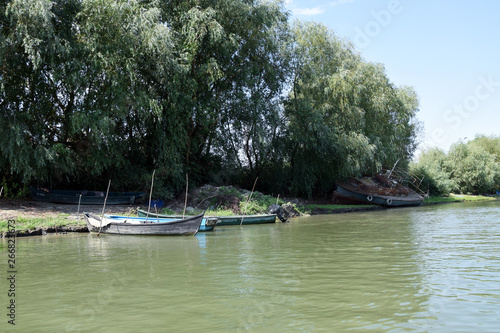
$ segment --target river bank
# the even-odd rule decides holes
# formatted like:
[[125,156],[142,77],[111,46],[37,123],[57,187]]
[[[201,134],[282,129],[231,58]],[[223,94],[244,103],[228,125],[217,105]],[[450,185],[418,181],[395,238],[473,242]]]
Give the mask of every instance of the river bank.
[[[52,233],[89,232],[83,217],[83,211],[101,215],[104,208],[100,205],[86,205],[58,204],[28,200],[0,198],[0,231],[1,237],[6,237],[8,221],[15,221],[17,236],[37,236]],[[328,205],[320,201],[307,201],[299,199],[290,199],[288,204],[295,212],[297,216],[329,214],[336,214],[384,209],[378,206],[362,206]],[[147,210],[147,204],[140,205],[108,205],[105,209],[105,214],[130,216],[134,216],[138,208]],[[174,214],[183,214],[183,209],[178,202],[170,202],[166,207],[167,212]],[[241,210],[224,210],[212,211],[212,215],[228,215],[245,213]],[[188,205],[186,210],[191,214],[198,212],[199,208]],[[253,209],[249,214],[256,213]],[[265,210],[257,213],[266,213]]]
[[[222,215],[267,213],[267,208],[271,202],[277,202],[281,205],[291,207],[296,216],[332,214],[341,214],[354,212],[379,210],[387,208],[371,205],[333,205],[328,200],[322,199],[307,200],[296,198],[274,198],[257,192],[253,193],[252,199],[248,204],[245,200],[251,192],[230,187],[217,188],[204,186],[189,193],[187,211],[191,213],[207,210],[214,215]],[[16,199],[0,198],[0,229],[1,237],[7,237],[7,221],[12,220],[16,222],[16,236],[33,236],[51,233],[88,232],[83,216],[83,212],[102,214],[103,209],[102,205],[85,205],[59,204],[43,202],[27,199]],[[447,204],[468,201],[498,200],[498,197],[452,195],[448,197],[435,198],[427,198],[423,205]],[[142,205],[108,205],[105,209],[106,214],[131,216],[135,215],[137,208],[148,209],[144,202]],[[163,209],[170,213],[182,214],[184,207],[184,198],[168,201]]]
[[[16,236],[35,236],[50,233],[88,232],[83,216],[83,212],[89,212],[97,214],[101,214],[103,209],[102,205],[88,205],[82,206],[67,204],[58,204],[38,201],[27,199],[16,199],[0,198],[0,229],[1,237],[6,237],[8,221],[15,221]],[[133,208],[125,205],[118,205],[116,206],[107,206],[105,214],[129,215]]]

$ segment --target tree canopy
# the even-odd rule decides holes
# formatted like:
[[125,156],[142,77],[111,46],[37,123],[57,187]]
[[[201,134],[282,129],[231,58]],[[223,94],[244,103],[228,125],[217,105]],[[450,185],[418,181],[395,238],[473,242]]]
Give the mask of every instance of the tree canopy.
[[195,183],[228,183],[248,187],[258,177],[260,190],[309,196],[329,193],[336,179],[371,173],[400,159],[408,161],[416,148],[418,97],[410,87],[397,87],[389,80],[382,65],[366,62],[349,42],[342,40],[324,26],[316,23],[290,23],[289,14],[280,1],[236,0],[156,1],[148,0],[11,0],[0,3],[0,169],[4,178],[0,179],[10,194],[31,184],[58,187],[101,187],[111,178],[115,188],[145,189],[152,169],[157,170],[157,195],[168,197],[183,188],[186,172]]

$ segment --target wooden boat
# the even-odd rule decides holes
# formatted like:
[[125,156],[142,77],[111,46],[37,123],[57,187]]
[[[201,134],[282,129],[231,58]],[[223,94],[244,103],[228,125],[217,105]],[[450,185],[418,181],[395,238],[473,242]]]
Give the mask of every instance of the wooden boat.
[[161,222],[155,222],[154,220],[142,218],[137,219],[133,218],[117,219],[103,217],[101,220],[101,217],[90,213],[84,213],[87,225],[90,232],[98,232],[112,234],[135,235],[167,235],[171,236],[188,235],[195,235],[198,231],[201,225],[203,218],[203,214],[183,219],[173,219],[169,221]]
[[337,184],[337,188],[334,193],[334,202],[346,204],[364,204],[379,205],[387,207],[393,207],[416,206],[421,205],[424,199],[421,195],[397,182],[381,175],[377,175],[373,177],[358,179],[351,179],[348,181]]
[[[106,194],[106,192],[94,191],[88,191],[84,190],[80,191],[46,189],[30,187],[30,191],[32,198],[39,201],[68,204],[90,204],[103,205]],[[136,199],[144,197],[144,193],[140,192],[109,192],[106,202],[107,205],[128,204],[134,204]]]
[[241,225],[241,224],[245,225],[254,224],[275,223],[276,219],[276,214],[257,214],[255,215],[244,215],[222,216],[218,216],[219,221],[218,225],[222,226],[231,225]]
[[[146,216],[142,217],[131,217],[115,215],[107,215],[106,213],[105,218],[112,219],[116,221],[120,220],[133,221],[142,221],[152,223],[158,223],[169,222],[177,220],[182,219],[182,217],[177,218],[166,218],[152,217],[150,213],[146,220]],[[199,230],[199,232],[213,231],[218,221],[218,219],[214,217],[203,217]]]
[[[215,216],[218,220],[217,226],[236,225],[244,224],[245,225],[249,224],[253,224],[274,223],[276,219],[276,214],[259,214],[257,215],[243,215],[221,216]],[[150,216],[162,218],[178,218],[183,216],[176,215],[154,214],[150,213],[149,217]],[[139,209],[137,210],[138,216],[145,217],[147,213],[146,211]]]

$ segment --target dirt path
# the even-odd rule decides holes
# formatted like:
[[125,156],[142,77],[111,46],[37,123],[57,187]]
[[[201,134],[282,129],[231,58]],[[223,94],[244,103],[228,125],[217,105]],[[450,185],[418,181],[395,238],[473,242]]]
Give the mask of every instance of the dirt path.
[[[0,220],[16,219],[20,217],[32,218],[37,217],[56,217],[61,214],[70,214],[70,217],[77,217],[78,209],[78,205],[68,204],[61,204],[41,202],[32,200],[17,200],[2,198],[0,198]],[[105,207],[107,214],[127,215],[130,210],[138,207],[132,207],[128,205],[109,205]],[[102,205],[80,205],[80,217],[82,212],[102,213]]]

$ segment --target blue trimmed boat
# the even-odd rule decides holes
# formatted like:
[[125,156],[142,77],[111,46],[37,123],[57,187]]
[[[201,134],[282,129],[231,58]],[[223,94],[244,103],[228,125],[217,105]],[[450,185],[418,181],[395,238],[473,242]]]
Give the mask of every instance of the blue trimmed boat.
[[[107,215],[106,213],[105,217],[109,219],[124,221],[127,221],[132,223],[135,221],[142,221],[150,223],[158,223],[169,222],[184,219],[181,217],[162,218],[154,216],[151,214],[148,215],[150,216],[130,217],[115,215]],[[213,231],[218,221],[218,219],[214,217],[203,217],[199,230],[200,232]]]
[[198,232],[202,222],[204,213],[202,214],[184,219],[174,219],[167,221],[155,222],[154,220],[142,218],[130,218],[124,217],[116,218],[102,217],[89,213],[84,213],[87,225],[90,232],[94,232],[111,234],[132,235],[158,235],[179,236],[194,235]]

